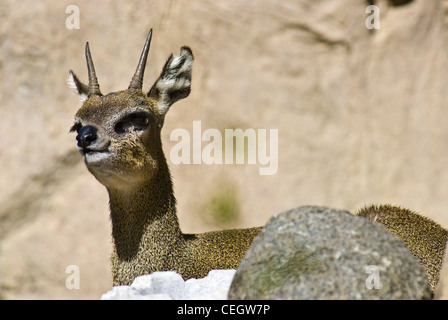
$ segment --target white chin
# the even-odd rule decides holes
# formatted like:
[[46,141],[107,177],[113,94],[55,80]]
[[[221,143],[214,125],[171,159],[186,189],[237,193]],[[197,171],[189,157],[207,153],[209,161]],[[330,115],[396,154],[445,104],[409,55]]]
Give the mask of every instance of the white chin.
[[101,162],[111,157],[111,152],[106,152],[102,151],[104,152],[89,152],[84,155],[85,156],[85,160],[87,164],[92,164],[96,163]]

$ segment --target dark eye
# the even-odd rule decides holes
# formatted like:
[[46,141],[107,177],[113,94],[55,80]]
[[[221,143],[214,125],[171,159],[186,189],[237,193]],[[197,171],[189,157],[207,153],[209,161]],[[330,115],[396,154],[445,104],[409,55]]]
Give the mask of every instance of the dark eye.
[[149,118],[145,116],[138,116],[132,119],[135,125],[143,127],[148,125],[149,123]]
[[136,113],[127,115],[116,124],[114,129],[116,133],[122,133],[139,130],[145,130],[149,126],[150,120],[154,118],[151,114],[144,112],[138,112]]

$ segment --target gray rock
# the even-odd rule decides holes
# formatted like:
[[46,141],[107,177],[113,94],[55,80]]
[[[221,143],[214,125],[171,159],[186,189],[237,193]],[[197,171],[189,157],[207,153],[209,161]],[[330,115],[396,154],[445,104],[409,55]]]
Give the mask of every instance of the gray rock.
[[186,281],[177,273],[173,271],[163,271],[137,277],[130,286],[118,286],[114,287],[109,291],[102,295],[101,299],[104,300],[189,300],[223,300],[227,299],[228,291],[236,270],[230,270],[211,270],[206,277],[199,279],[190,279]]
[[298,208],[279,214],[271,219],[247,252],[235,275],[229,291],[229,299],[431,299],[431,294],[427,284],[427,279],[417,259],[412,255],[403,242],[384,228],[361,217],[355,216],[346,211],[322,207],[307,206]]

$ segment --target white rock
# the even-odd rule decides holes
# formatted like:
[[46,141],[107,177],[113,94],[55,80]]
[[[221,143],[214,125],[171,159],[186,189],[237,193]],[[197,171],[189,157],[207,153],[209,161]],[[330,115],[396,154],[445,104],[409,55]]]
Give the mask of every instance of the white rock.
[[226,300],[229,289],[234,275],[236,271],[232,269],[230,270],[211,270],[208,275],[204,278],[198,279],[190,279],[185,282],[185,295],[184,299],[190,299],[205,300],[209,299],[218,300]]
[[185,283],[183,279],[179,274],[174,271],[167,271],[165,272],[156,272],[150,275],[140,276],[134,279],[134,281],[130,287],[136,290],[139,294],[143,296],[147,296],[157,294],[167,294],[173,299],[182,299],[184,295],[185,289]]
[[101,299],[104,300],[133,300],[140,299],[140,297],[139,293],[132,289],[128,286],[118,286],[111,288],[113,289],[109,291],[102,295]]
[[172,271],[155,272],[149,275],[138,276],[130,286],[115,286],[109,291],[102,295],[101,300],[176,300],[180,299],[189,300],[226,300],[229,289],[236,270],[231,270],[212,270],[206,277],[199,279],[190,279],[186,281],[177,273]]

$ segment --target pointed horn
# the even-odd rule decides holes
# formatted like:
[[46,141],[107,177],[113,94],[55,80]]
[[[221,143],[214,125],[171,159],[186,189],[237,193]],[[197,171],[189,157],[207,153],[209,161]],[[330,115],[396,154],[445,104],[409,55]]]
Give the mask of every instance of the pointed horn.
[[128,88],[131,89],[142,89],[143,83],[143,78],[147,59],[150,46],[150,44],[152,36],[152,29],[150,29],[149,33],[146,40],[139,62],[134,75],[132,79]]
[[102,93],[100,91],[100,90],[93,63],[91,56],[89,47],[89,43],[87,41],[86,45],[85,52],[87,64],[89,81],[88,90],[88,96],[95,95],[100,95],[101,97]]

